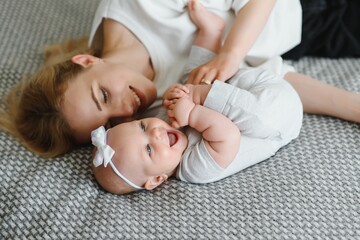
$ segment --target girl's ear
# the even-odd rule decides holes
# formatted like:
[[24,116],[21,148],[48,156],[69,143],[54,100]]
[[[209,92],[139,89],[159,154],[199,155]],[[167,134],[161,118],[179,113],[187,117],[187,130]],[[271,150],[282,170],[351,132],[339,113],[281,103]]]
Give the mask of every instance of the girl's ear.
[[145,189],[150,190],[154,189],[155,188],[160,185],[168,179],[168,176],[166,175],[160,175],[162,176],[157,176],[151,177],[147,180],[144,186]]
[[91,55],[85,54],[80,54],[72,57],[72,62],[76,64],[78,64],[86,68],[92,65],[92,64],[102,62],[102,60],[101,59]]

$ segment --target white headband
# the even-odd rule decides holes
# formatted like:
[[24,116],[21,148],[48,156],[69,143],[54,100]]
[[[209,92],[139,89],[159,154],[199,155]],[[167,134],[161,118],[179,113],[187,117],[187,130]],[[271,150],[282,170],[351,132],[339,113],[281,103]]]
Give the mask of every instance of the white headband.
[[128,179],[120,173],[111,160],[115,152],[108,144],[107,146],[107,132],[103,126],[102,126],[91,132],[91,139],[92,143],[97,149],[93,162],[94,166],[97,167],[103,164],[105,168],[109,162],[111,164],[110,165],[114,172],[129,185],[134,188],[137,189],[143,189],[143,188],[135,184]]

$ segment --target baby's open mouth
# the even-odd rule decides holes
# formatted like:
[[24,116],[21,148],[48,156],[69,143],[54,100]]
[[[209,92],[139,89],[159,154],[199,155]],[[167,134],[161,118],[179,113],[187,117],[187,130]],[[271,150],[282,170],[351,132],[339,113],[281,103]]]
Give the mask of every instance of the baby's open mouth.
[[167,134],[169,139],[169,143],[170,147],[171,147],[176,144],[176,143],[178,139],[177,135],[173,133],[169,132]]

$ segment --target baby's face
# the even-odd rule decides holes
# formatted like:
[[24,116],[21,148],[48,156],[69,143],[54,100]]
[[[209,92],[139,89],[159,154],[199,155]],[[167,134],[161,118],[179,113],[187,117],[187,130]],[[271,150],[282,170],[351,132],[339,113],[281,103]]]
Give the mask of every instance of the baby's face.
[[182,154],[187,146],[188,141],[186,135],[158,118],[147,118],[117,125],[109,130],[107,140],[109,145],[115,150],[115,154],[112,160],[120,172],[127,178],[142,187],[149,177],[160,176],[164,174],[170,176],[173,174],[181,159]]

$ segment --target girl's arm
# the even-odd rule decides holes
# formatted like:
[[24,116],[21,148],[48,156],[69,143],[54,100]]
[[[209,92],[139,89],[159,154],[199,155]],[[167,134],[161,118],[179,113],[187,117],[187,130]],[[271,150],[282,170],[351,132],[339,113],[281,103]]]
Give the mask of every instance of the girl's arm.
[[246,55],[263,29],[276,2],[276,0],[250,0],[238,13],[234,23],[217,57],[207,63],[200,66],[191,72],[188,79],[187,83],[199,84],[204,79],[213,82],[215,79],[224,81],[232,77],[239,67],[239,64]]
[[170,117],[175,119],[172,125],[175,127],[180,127],[188,125],[201,133],[205,141],[205,145],[210,154],[220,167],[225,168],[233,161],[239,149],[240,143],[240,132],[237,126],[228,118],[220,113],[200,105],[196,105],[188,98],[182,98],[174,100],[174,104],[171,105],[168,112]]

